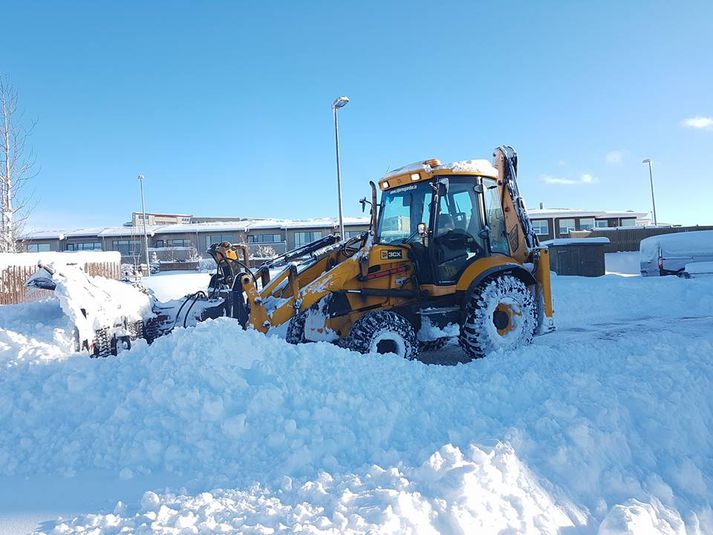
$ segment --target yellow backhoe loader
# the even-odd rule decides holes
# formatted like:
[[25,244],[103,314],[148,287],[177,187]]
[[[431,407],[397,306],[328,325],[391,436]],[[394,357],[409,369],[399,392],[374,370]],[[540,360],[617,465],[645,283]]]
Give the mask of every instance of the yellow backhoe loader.
[[493,161],[472,160],[445,165],[434,159],[406,166],[389,173],[377,182],[382,196],[377,204],[377,185],[371,181],[371,200],[362,199],[362,207],[370,205],[371,219],[370,231],[343,242],[333,235],[278,258],[286,267],[271,280],[274,264],[251,271],[228,242],[212,246],[209,251],[219,265],[211,290],[222,299],[222,305],[206,315],[231,315],[246,327],[263,332],[287,324],[286,339],[291,343],[328,340],[360,352],[393,353],[406,358],[417,358],[420,349],[436,349],[456,335],[467,358],[481,358],[493,350],[513,348],[530,342],[534,334],[554,330],[548,250],[540,247],[517,188],[517,155],[511,147],[496,148]]
[[[334,234],[289,252],[253,271],[250,267],[247,247],[223,242],[208,249],[218,265],[207,292],[199,291],[180,300],[160,302],[149,292],[126,288],[119,297],[79,270],[63,272],[46,265],[28,282],[29,286],[55,290],[64,311],[74,320],[77,350],[86,349],[95,356],[104,356],[129,347],[137,337],[150,341],[178,326],[187,327],[205,319],[226,316],[236,318],[242,326],[263,332],[283,328],[288,342],[330,341],[360,352],[393,353],[406,358],[416,358],[421,350],[438,349],[456,335],[467,359],[483,357],[494,350],[516,348],[531,341],[533,335],[554,329],[548,251],[540,247],[517,188],[517,155],[510,146],[495,149],[493,163],[478,159],[444,165],[434,159],[402,167],[371,183],[371,199],[362,199],[362,207],[370,206],[371,220],[369,231],[346,241]],[[142,305],[130,314],[127,300]],[[382,191],[377,204],[377,189]]]

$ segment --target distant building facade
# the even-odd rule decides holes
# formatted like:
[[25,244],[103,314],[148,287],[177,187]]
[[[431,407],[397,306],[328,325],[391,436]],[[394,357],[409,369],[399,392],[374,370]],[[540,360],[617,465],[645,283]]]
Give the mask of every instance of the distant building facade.
[[[338,232],[338,221],[333,218],[306,220],[248,220],[218,221],[199,223],[172,223],[160,225],[148,224],[146,228],[149,241],[149,248],[155,250],[172,248],[186,250],[191,249],[203,256],[211,244],[226,241],[232,243],[247,243],[252,257],[256,259],[268,259],[327,235]],[[27,252],[59,251],[117,251],[121,253],[123,262],[131,263],[138,261],[144,262],[143,224],[133,226],[109,227],[56,231],[29,232],[22,241]],[[345,231],[348,239],[369,229],[369,218],[345,218]]]
[[650,224],[646,213],[630,211],[617,212],[611,211],[589,211],[573,209],[527,209],[536,233],[541,241],[552,239],[569,237],[572,231],[588,231],[605,228],[642,227]]
[[[256,259],[268,259],[327,235],[338,232],[338,221],[334,218],[298,220],[246,219],[214,217],[195,217],[191,215],[147,213],[147,231],[150,249],[162,249],[173,248],[194,251],[203,256],[211,244],[226,241],[232,243],[247,243],[252,256]],[[57,231],[47,231],[28,233],[22,241],[27,252],[60,251],[120,251],[124,262],[144,261],[143,248],[143,221],[140,213],[133,212],[132,217],[133,226],[105,227]],[[528,211],[536,232],[541,241],[569,236],[571,231],[584,231],[604,228],[639,227],[648,224],[645,213],[626,211],[622,212],[590,211],[567,209],[536,209]],[[369,229],[369,218],[345,218],[345,230],[348,239]]]
[[[182,224],[189,224],[193,222],[193,216],[185,214],[174,214],[152,213],[146,212],[146,225],[159,225]],[[143,213],[139,212],[133,212],[131,222],[125,226],[135,226],[133,227],[143,226]]]

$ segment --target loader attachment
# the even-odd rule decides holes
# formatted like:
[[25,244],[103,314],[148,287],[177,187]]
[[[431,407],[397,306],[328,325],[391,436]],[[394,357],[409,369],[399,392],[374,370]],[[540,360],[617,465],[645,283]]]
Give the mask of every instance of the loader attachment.
[[197,292],[184,298],[165,302],[158,301],[154,295],[139,284],[132,284],[100,277],[89,276],[77,265],[68,265],[56,268],[51,264],[40,264],[38,270],[26,283],[26,287],[53,290],[62,310],[74,326],[75,351],[87,351],[94,357],[116,354],[124,349],[128,349],[135,340],[143,338],[150,343],[157,337],[167,333],[177,326],[187,327],[207,318],[223,315],[224,303],[222,299],[208,299],[204,292]]

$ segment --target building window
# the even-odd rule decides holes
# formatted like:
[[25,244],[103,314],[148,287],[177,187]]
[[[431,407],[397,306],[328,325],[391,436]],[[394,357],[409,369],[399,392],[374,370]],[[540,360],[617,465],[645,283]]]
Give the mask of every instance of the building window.
[[538,236],[549,236],[549,220],[532,220],[532,225],[535,232]]
[[348,239],[362,235],[365,231],[363,230],[346,230],[346,238]]
[[312,242],[322,237],[322,233],[319,231],[311,231],[307,232],[295,232],[295,247],[300,247],[307,244]]
[[225,242],[232,243],[234,239],[233,234],[216,234],[212,235],[206,235],[206,248],[209,248],[213,244],[219,244]]
[[564,235],[569,234],[570,231],[576,230],[575,223],[575,219],[571,218],[572,219],[559,219],[559,234]]
[[113,246],[114,250],[119,252],[123,256],[140,256],[141,246],[141,240],[113,240]]
[[597,219],[595,222],[595,227],[598,228],[608,228],[609,224],[608,225],[608,220],[604,219]]
[[251,243],[275,243],[282,242],[282,238],[280,234],[258,234],[252,235],[252,234],[247,236],[248,242]]
[[84,242],[82,243],[68,243],[66,247],[66,251],[101,251],[102,247],[101,242]]
[[634,218],[623,218],[622,217],[620,226],[625,227],[632,227],[636,226],[636,219]]
[[594,227],[594,218],[580,218],[580,230],[592,230]]
[[173,239],[169,240],[165,240],[168,247],[192,247],[193,245],[192,240],[188,239]]
[[49,252],[50,250],[50,244],[48,243],[29,243],[31,244],[27,244],[26,248],[27,252]]

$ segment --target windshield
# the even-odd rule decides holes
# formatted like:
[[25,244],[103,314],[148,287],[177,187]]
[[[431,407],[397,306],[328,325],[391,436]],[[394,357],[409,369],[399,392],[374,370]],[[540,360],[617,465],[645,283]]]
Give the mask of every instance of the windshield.
[[429,226],[430,210],[433,194],[432,188],[429,182],[421,182],[421,183],[404,186],[383,193],[381,201],[379,226],[377,236],[377,243],[390,244],[406,243],[409,239],[418,236],[418,224],[422,222]]

